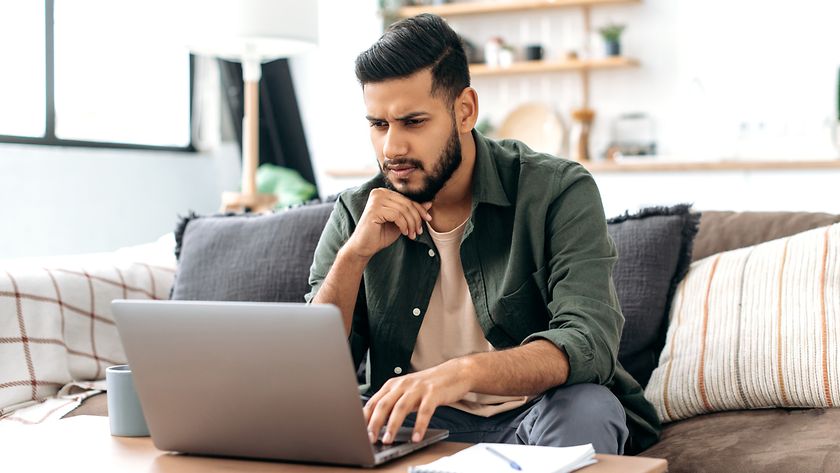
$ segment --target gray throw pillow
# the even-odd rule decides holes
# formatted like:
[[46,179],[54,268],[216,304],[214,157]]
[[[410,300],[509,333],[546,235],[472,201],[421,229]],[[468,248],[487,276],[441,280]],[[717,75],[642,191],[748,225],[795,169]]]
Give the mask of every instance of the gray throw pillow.
[[304,294],[309,293],[308,276],[316,246],[333,207],[333,202],[306,205],[268,215],[222,215],[202,217],[192,214],[182,219],[176,232],[176,252],[178,267],[171,298],[185,300],[288,302],[304,302]]
[[616,243],[619,257],[613,272],[613,279],[625,319],[618,357],[620,364],[644,387],[657,365],[660,352],[663,346],[670,304],[678,283],[686,274],[690,265],[693,240],[697,232],[700,214],[690,212],[690,205],[682,204],[667,208],[657,207],[644,209],[633,215],[628,214],[608,220],[608,231]]

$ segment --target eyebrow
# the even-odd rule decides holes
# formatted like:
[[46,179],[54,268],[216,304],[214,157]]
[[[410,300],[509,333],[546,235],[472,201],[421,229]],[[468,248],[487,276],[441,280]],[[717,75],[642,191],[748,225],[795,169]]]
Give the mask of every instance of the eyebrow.
[[[414,119],[422,116],[426,116],[429,114],[426,112],[419,111],[417,112],[412,112],[406,115],[396,118],[397,121],[404,121]],[[385,119],[369,116],[369,115],[365,117],[369,121],[387,121]]]

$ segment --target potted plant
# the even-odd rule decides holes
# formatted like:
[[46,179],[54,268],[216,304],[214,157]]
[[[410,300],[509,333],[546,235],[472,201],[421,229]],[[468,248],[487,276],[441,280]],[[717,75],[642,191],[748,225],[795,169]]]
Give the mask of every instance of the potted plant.
[[610,24],[600,28],[599,31],[605,42],[607,56],[621,56],[620,38],[625,28],[625,25],[615,24]]

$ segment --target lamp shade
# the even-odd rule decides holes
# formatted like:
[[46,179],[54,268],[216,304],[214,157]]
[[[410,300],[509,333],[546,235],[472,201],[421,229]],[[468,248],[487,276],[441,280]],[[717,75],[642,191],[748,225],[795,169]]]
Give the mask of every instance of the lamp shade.
[[183,42],[195,53],[219,57],[230,60],[266,62],[301,53],[313,48],[317,44],[318,18],[317,0],[176,0],[169,4],[182,10],[174,16],[183,21],[179,28],[183,36]]

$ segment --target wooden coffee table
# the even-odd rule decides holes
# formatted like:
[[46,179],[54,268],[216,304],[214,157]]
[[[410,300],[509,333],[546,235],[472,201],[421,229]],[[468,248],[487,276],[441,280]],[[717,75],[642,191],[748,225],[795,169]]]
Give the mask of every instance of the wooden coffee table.
[[[18,425],[8,422],[0,424],[0,443],[3,471],[41,471],[132,472],[172,473],[207,472],[329,473],[369,471],[387,473],[395,472],[406,473],[409,466],[428,463],[442,456],[449,455],[469,446],[465,443],[442,442],[374,469],[369,469],[285,463],[270,461],[257,461],[211,458],[168,453],[155,449],[149,437],[137,438],[111,437],[107,417],[97,416],[78,416],[55,422],[31,426]],[[598,463],[577,471],[585,473],[661,473],[667,471],[667,461],[662,459],[605,455],[596,455]]]

